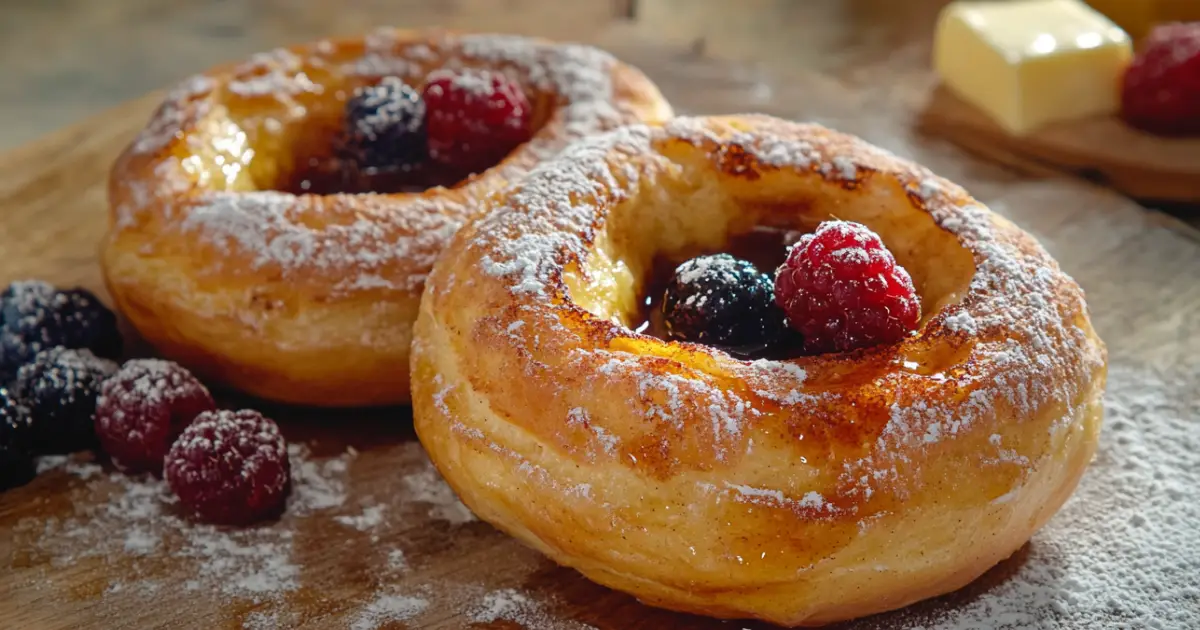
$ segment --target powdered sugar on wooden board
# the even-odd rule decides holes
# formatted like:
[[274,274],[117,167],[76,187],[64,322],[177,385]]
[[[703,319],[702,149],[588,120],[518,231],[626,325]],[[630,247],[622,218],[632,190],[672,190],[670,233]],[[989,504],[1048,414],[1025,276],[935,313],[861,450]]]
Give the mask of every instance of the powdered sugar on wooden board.
[[[22,520],[13,533],[17,555],[47,557],[46,572],[20,568],[37,581],[27,588],[54,589],[57,571],[98,561],[109,568],[97,597],[105,601],[151,603],[180,590],[198,602],[259,602],[241,622],[246,629],[289,628],[302,622],[288,598],[307,586],[350,576],[308,574],[299,545],[312,527],[332,527],[321,541],[354,538],[373,540],[366,570],[381,577],[377,585],[342,607],[345,627],[376,628],[398,621],[422,628],[423,622],[457,612],[466,623],[510,622],[528,630],[584,630],[589,626],[562,616],[552,591],[520,586],[521,572],[508,584],[487,583],[485,574],[449,577],[437,570],[439,554],[455,554],[456,549],[404,549],[403,531],[429,521],[431,513],[462,509],[414,442],[400,449],[398,473],[385,494],[360,495],[349,474],[361,457],[350,451],[334,457],[314,457],[304,445],[290,444],[295,484],[288,513],[279,523],[233,530],[196,525],[181,519],[161,481],[123,476],[79,457],[48,457],[39,461],[43,475],[70,475],[74,514],[60,518]],[[1194,579],[1200,567],[1200,402],[1190,385],[1200,378],[1200,365],[1169,371],[1121,365],[1111,367],[1106,423],[1098,454],[1074,497],[1009,565],[1004,579],[986,578],[959,594],[846,625],[857,630],[1073,629],[1111,627],[1185,629],[1200,627],[1200,591]],[[776,501],[778,497],[766,490],[734,486],[721,489],[750,501]],[[481,529],[497,544],[510,544],[499,533]],[[438,535],[454,539],[454,530],[439,530]],[[167,572],[160,567],[166,556],[171,558]]]
[[862,624],[863,628],[965,630],[970,628],[1021,629],[1136,628],[1183,629],[1200,628],[1200,466],[1200,401],[1192,387],[1200,375],[1200,364],[1188,368],[1166,371],[1116,366],[1110,372],[1105,426],[1097,456],[1073,497],[1029,545],[1028,552],[1012,576],[956,608],[933,602]]
[[[277,522],[242,528],[222,528],[192,522],[179,513],[176,499],[162,480],[147,476],[129,476],[103,468],[85,455],[44,457],[39,460],[40,475],[65,474],[76,479],[67,492],[76,507],[73,514],[60,518],[22,520],[14,529],[17,554],[45,557],[48,580],[56,570],[97,562],[109,567],[101,597],[122,600],[151,596],[166,586],[198,597],[282,607],[276,614],[261,609],[246,620],[246,627],[286,627],[287,601],[307,582],[299,540],[320,523],[336,523],[344,537],[347,529],[369,533],[378,544],[377,571],[382,580],[396,580],[409,571],[404,550],[396,545],[399,541],[379,542],[379,535],[394,518],[400,526],[440,520],[458,524],[475,520],[431,467],[415,441],[402,446],[401,458],[410,462],[394,491],[383,497],[358,497],[349,482],[350,468],[359,457],[353,449],[334,457],[313,457],[308,446],[293,443],[288,448],[292,466],[292,490],[284,516]],[[355,619],[352,627],[373,628],[410,618],[425,609],[429,602],[414,594],[400,594],[383,585]],[[30,587],[46,588],[50,582]],[[165,557],[174,559],[164,566]]]
[[532,595],[513,589],[501,589],[486,593],[477,601],[470,612],[470,620],[475,623],[489,624],[499,621],[507,621],[515,623],[528,630],[595,630],[593,627],[585,624],[555,619],[544,611],[543,605]]

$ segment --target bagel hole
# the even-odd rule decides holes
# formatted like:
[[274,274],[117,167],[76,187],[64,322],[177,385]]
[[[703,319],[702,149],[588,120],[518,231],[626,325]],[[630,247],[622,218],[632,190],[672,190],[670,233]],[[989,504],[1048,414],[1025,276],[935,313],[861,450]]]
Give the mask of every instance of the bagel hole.
[[[665,176],[656,180],[653,186],[614,208],[580,278],[568,273],[568,288],[576,302],[599,317],[622,323],[627,329],[667,340],[659,309],[665,285],[677,265],[698,255],[725,253],[751,261],[761,272],[772,275],[785,258],[790,245],[824,221],[838,219],[862,223],[876,233],[912,278],[921,304],[921,326],[966,294],[974,274],[974,257],[953,234],[939,227],[926,210],[913,206],[900,182],[881,176],[866,179],[853,189],[819,183],[793,173],[767,172],[754,177],[714,177],[707,157],[699,166],[687,163],[693,156],[674,156]],[[793,358],[802,356],[796,339],[768,353],[766,358]],[[582,278],[623,277],[597,290],[598,283]]]
[[[297,95],[290,103],[272,99],[227,97],[228,104],[215,113],[221,124],[211,126],[210,144],[220,146],[240,140],[247,148],[240,156],[218,156],[204,160],[203,168],[225,182],[221,172],[230,160],[235,159],[245,163],[249,181],[240,183],[235,189],[268,190],[300,195],[421,193],[434,188],[452,189],[466,185],[487,171],[511,158],[525,143],[515,146],[491,163],[479,168],[462,168],[444,165],[428,158],[413,169],[360,167],[352,157],[346,142],[346,103],[357,88],[379,83],[383,77],[370,79],[324,76],[314,73],[311,80],[324,86],[319,93]],[[532,109],[530,137],[535,137],[551,118],[557,106],[554,96],[522,84]],[[419,89],[423,79],[407,83]]]
[[[723,253],[751,262],[759,272],[774,277],[775,271],[786,259],[788,248],[804,234],[796,230],[759,225],[746,232],[731,235],[723,248],[691,248],[655,256],[643,283],[638,314],[632,318],[630,327],[636,332],[667,340],[671,339],[663,321],[662,307],[667,285],[674,276],[677,267],[688,260],[701,256]],[[784,358],[801,354],[801,339],[796,335],[787,335],[780,346],[768,348],[754,345],[744,346],[716,346],[734,355],[747,358]]]

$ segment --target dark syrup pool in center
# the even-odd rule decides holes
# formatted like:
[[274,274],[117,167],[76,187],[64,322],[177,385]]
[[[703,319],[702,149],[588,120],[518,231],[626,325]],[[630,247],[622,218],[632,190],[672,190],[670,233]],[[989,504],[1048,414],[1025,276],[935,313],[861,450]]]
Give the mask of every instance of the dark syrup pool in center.
[[437,187],[454,188],[464,184],[475,177],[475,173],[431,163],[426,163],[409,170],[395,169],[365,169],[335,158],[309,158],[287,175],[279,187],[280,191],[300,195],[306,194],[319,195],[376,193],[380,194],[419,193]]
[[[639,323],[633,328],[638,332],[666,340],[670,339],[663,321],[662,304],[666,287],[678,265],[690,258],[707,254],[726,253],[750,262],[761,272],[774,278],[775,270],[785,261],[790,246],[798,240],[804,232],[767,227],[758,227],[751,231],[732,237],[725,248],[718,251],[699,251],[682,258],[656,257],[644,289],[641,310],[637,319]],[[709,344],[741,359],[785,359],[804,355],[802,340],[799,334],[789,329],[781,341],[771,344],[757,344],[742,346],[729,346]]]

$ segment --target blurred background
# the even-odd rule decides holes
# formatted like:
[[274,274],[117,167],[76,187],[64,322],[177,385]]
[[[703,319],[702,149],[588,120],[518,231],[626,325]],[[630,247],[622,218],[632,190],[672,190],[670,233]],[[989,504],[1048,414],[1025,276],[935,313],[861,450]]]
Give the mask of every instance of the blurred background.
[[358,34],[379,25],[444,27],[544,35],[562,39],[594,41],[638,33],[663,44],[710,56],[785,69],[809,68],[832,70],[866,56],[884,56],[908,43],[928,40],[936,13],[946,0],[607,0],[0,0],[0,117],[9,123],[0,126],[0,150],[7,149],[105,108],[136,97],[219,62],[235,60],[261,50],[330,36]]

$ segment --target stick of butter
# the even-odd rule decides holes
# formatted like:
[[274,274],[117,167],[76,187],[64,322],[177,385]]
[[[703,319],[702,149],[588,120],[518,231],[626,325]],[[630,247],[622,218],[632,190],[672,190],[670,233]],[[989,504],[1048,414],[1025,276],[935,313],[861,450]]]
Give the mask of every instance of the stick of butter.
[[979,108],[1010,133],[1021,136],[1046,124],[1117,112],[1119,105],[1119,81],[1133,53],[1129,36],[1108,19],[1077,0],[1012,0],[1000,2],[954,2],[942,11],[936,29],[934,48],[934,67],[945,85],[962,99]]

